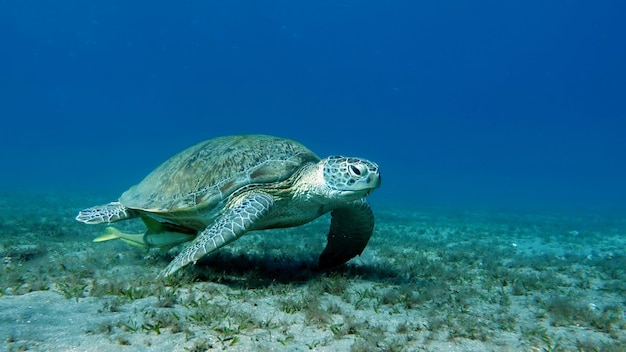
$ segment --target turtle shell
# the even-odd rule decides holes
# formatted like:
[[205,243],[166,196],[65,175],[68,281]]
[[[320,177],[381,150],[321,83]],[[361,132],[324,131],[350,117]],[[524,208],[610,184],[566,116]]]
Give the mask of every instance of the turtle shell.
[[319,157],[301,144],[295,141],[278,137],[259,135],[241,135],[214,138],[195,145],[173,156],[154,170],[139,183],[122,194],[120,201],[125,207],[155,213],[166,213],[180,211],[211,209],[218,206],[220,202],[242,187],[253,184],[267,184],[286,180],[306,163],[320,161]]

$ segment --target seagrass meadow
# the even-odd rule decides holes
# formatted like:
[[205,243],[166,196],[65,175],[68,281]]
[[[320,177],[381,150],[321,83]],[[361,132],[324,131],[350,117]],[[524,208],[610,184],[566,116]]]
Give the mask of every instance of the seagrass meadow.
[[[61,7],[57,1],[0,1],[0,292],[0,351],[197,351],[352,351],[463,352],[626,351],[626,103],[626,48],[624,41],[626,1],[369,1],[365,0],[271,1],[104,1],[64,0]],[[375,162],[359,197],[366,196],[376,220],[373,235],[361,255],[327,272],[316,267],[329,234],[329,214],[299,227],[253,232],[193,263],[187,261],[242,229],[304,222],[330,204],[310,189],[289,183],[313,186],[338,180],[294,171],[316,157],[304,151],[279,153],[270,142],[239,149],[218,143],[180,163],[166,161],[190,147],[214,138],[248,134],[276,136],[299,142],[319,157],[342,156]],[[126,215],[122,206],[101,206],[115,200],[165,162],[181,172],[159,171],[134,194],[143,208],[146,198],[170,211],[192,199],[208,205],[238,189],[250,197],[238,209],[220,204],[214,210],[230,209],[235,219],[207,229],[206,244],[186,250],[185,243],[164,251],[134,247],[113,237],[119,234],[97,220]],[[368,209],[335,212],[337,235],[324,256],[330,267],[362,249],[372,224]],[[174,246],[210,225],[192,216],[186,224],[153,225],[150,238]],[[263,182],[293,176],[270,190],[303,197],[287,206],[254,190]],[[142,220],[132,218],[113,225],[127,234],[144,233]],[[305,157],[285,170],[279,155]],[[266,218],[236,217],[245,210]],[[128,236],[124,239],[139,245],[147,238]],[[364,168],[345,168],[354,175],[363,175]],[[171,195],[182,202],[158,203]],[[355,247],[346,237],[362,239]]]
[[[310,351],[624,351],[626,342],[626,219],[598,214],[507,212],[429,207],[408,209],[373,205],[377,221],[375,232],[363,254],[338,269],[324,273],[314,270],[317,257],[323,248],[329,220],[327,216],[301,227],[252,233],[163,281],[154,278],[181,248],[166,251],[138,249],[121,242],[92,243],[105,226],[85,226],[73,220],[76,212],[85,205],[107,200],[96,196],[57,194],[32,195],[3,193],[0,197],[0,338],[6,351],[83,350],[114,351]],[[125,231],[143,231],[141,220],[119,225]]]

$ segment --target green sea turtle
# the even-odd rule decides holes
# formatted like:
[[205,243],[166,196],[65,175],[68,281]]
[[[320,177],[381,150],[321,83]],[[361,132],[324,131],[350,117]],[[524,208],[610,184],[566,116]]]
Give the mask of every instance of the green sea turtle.
[[139,217],[144,221],[148,231],[143,234],[125,234],[109,226],[95,241],[103,241],[118,238],[135,246],[168,248],[193,240],[160,274],[161,278],[170,275],[189,263],[194,262],[251,231],[298,226],[309,222],[327,212],[331,211],[331,222],[326,246],[318,261],[319,268],[328,268],[342,264],[361,253],[367,244],[374,229],[374,217],[365,197],[382,184],[379,169],[375,163],[355,157],[332,156],[322,159],[298,142],[283,138],[261,135],[241,135],[214,138],[195,145],[170,158],[149,174],[145,179],[122,194],[118,201],[85,209],[79,212],[76,219],[87,224],[109,223]]

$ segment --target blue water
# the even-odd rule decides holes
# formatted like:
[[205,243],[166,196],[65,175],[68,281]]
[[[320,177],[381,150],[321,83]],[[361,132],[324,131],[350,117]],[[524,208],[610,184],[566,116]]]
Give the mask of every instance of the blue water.
[[44,1],[0,1],[0,150],[2,161],[0,184],[1,190],[92,191],[112,200],[169,156],[196,142],[220,135],[240,133],[267,133],[300,140],[321,156],[336,154],[361,156],[380,163],[384,186],[371,196],[374,204],[418,206],[434,204],[473,207],[504,207],[619,210],[626,208],[626,49],[625,4],[620,1],[479,1],[207,1],[102,1],[68,0],[61,3]]

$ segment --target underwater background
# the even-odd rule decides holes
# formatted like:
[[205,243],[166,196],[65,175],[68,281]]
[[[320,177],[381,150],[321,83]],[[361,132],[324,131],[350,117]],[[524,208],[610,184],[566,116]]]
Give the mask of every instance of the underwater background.
[[626,103],[626,53],[624,19],[626,5],[618,1],[585,2],[457,1],[432,2],[410,1],[180,1],[71,1],[60,3],[41,1],[1,1],[0,6],[0,34],[3,49],[0,58],[0,114],[4,125],[0,132],[0,150],[3,162],[2,189],[47,190],[63,188],[103,192],[115,197],[173,154],[201,140],[227,134],[250,133],[274,134],[299,140],[321,156],[337,154],[361,156],[380,163],[385,186],[373,195],[376,202],[409,205],[429,204],[534,208],[624,208],[626,169]]
[[[217,351],[626,351],[626,17],[626,3],[619,1],[356,1],[352,0],[284,1],[14,1],[0,1],[0,351]],[[383,186],[367,198],[377,219],[374,234],[361,256],[330,272],[320,273],[314,266],[326,242],[329,219],[327,215],[302,227],[255,232],[163,280],[154,279],[179,251],[141,250],[120,241],[93,243],[107,225],[88,226],[73,220],[79,209],[112,201],[172,155],[200,141],[218,136],[243,133],[276,135],[298,140],[322,157],[339,154],[369,159],[380,165]],[[146,229],[139,220],[114,224],[124,231],[140,233]]]

